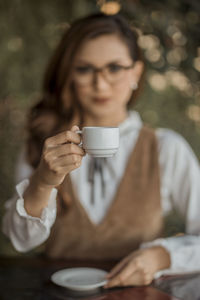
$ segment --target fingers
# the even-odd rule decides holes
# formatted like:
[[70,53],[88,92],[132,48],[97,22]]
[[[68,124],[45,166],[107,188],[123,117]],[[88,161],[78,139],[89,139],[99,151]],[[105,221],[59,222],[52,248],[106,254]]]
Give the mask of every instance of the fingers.
[[58,166],[62,168],[66,168],[65,167],[72,164],[73,165],[76,167],[79,167],[81,165],[82,157],[79,155],[74,154],[70,154],[70,155],[60,157],[54,160],[54,163]]
[[80,167],[82,159],[82,156],[75,154],[69,154],[69,155],[58,157],[53,158],[55,159],[50,159],[46,161],[47,165],[48,165],[48,169],[52,172],[56,174],[65,174],[78,167]]
[[82,163],[78,162],[73,162],[75,163],[70,163],[62,166],[58,165],[58,166],[54,168],[54,172],[55,172],[59,175],[64,175],[74,170],[79,167],[80,167],[80,164]]
[[65,131],[47,139],[46,139],[44,147],[47,148],[53,147],[64,144],[69,143],[73,143],[78,144],[81,142],[81,138],[80,135],[75,131],[79,130],[78,126],[73,126],[71,130]]
[[57,186],[61,184],[67,174],[81,165],[82,158],[85,154],[84,150],[76,144],[80,144],[81,140],[80,135],[76,132],[80,129],[76,126],[72,126],[71,130],[63,132],[52,137],[47,139],[44,144],[43,150],[39,166],[39,170],[40,176],[42,181],[49,185],[53,186]]
[[109,281],[104,287],[106,288],[110,288],[118,286],[138,286],[147,285],[151,283],[153,279],[153,274],[151,274],[147,272],[144,271],[146,270],[136,270],[132,272],[129,270],[128,272],[121,274],[121,273],[119,274],[115,277],[110,280]]
[[113,277],[117,275],[117,272],[118,274],[121,270],[122,269],[123,269],[129,260],[129,257],[125,257],[122,261],[117,264],[109,273],[107,276],[108,279]]
[[107,277],[109,281],[108,282],[105,286],[105,288],[115,287],[115,286],[142,285],[146,285],[151,283],[154,277],[154,268],[151,267],[151,264],[152,256],[149,257],[149,255],[148,251],[139,250],[132,252],[130,255],[125,258],[111,270]]
[[85,151],[80,147],[75,144],[65,144],[52,148],[48,149],[48,154],[46,155],[53,158],[57,158],[61,156],[71,154],[75,154],[83,156],[85,155]]
[[152,282],[153,278],[153,274],[147,273],[141,270],[136,272],[135,273],[128,278],[127,278],[125,283],[123,283],[125,287],[126,286],[134,286],[132,285],[137,286],[148,285]]
[[80,130],[78,126],[77,125],[73,125],[75,126],[72,126],[71,131],[75,132],[79,130]]
[[116,269],[117,270],[114,274],[113,276],[106,285],[105,287],[108,288],[108,287],[121,286],[127,285],[129,276],[130,277],[133,276],[134,273],[137,272],[137,268],[135,264],[132,262],[128,262],[130,263],[126,263],[126,265],[120,264],[120,266],[118,265]]

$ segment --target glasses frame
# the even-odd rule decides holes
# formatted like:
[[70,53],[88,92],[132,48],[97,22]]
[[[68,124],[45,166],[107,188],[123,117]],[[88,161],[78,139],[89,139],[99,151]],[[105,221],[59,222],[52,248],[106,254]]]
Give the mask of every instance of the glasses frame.
[[[111,65],[115,63],[110,63],[108,64],[107,64],[100,68],[92,66],[93,65],[88,65],[92,70],[92,77],[91,82],[85,83],[81,83],[81,85],[89,85],[93,82],[94,82],[95,79],[98,73],[101,73],[105,80],[110,84],[115,84],[114,80],[113,82],[109,80],[108,79],[106,75],[105,74],[105,70]],[[133,68],[134,64],[133,62],[132,64],[128,66],[124,66],[120,64],[118,64],[116,65],[120,67],[124,70],[128,70],[132,68]]]

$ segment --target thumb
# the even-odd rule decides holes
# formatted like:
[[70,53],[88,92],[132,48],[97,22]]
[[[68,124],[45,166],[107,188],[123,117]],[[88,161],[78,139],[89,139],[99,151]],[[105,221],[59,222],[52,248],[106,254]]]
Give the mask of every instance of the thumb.
[[72,126],[71,131],[75,132],[79,130],[80,130],[78,126],[77,125],[73,125],[75,126]]

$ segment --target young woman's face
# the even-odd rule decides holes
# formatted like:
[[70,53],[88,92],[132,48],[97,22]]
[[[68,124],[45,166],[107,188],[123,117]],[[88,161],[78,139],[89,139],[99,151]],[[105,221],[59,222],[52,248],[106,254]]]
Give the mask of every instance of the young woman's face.
[[73,68],[72,76],[75,88],[75,92],[82,107],[85,116],[89,115],[95,118],[101,118],[110,117],[112,120],[126,113],[126,106],[131,96],[133,83],[139,81],[139,73],[130,56],[127,45],[115,34],[110,34],[108,35],[104,35],[90,40],[83,44],[76,56]]

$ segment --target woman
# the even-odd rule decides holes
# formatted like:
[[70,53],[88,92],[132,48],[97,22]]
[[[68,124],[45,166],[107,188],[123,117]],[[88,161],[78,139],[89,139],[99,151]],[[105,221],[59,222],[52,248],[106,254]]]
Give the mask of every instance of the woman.
[[[198,215],[200,187],[199,183],[200,175],[199,165],[192,151],[184,139],[172,131],[162,129],[154,130],[144,127],[138,113],[129,111],[128,107],[136,98],[136,93],[141,84],[144,71],[144,66],[137,44],[137,34],[129,28],[125,20],[120,15],[110,16],[100,14],[87,17],[75,22],[65,34],[54,54],[47,69],[44,81],[42,100],[31,111],[28,124],[29,136],[27,144],[26,158],[27,176],[31,178],[22,181],[17,187],[18,196],[7,204],[7,211],[4,218],[4,231],[10,238],[17,251],[25,252],[46,241],[46,254],[51,257],[108,259],[113,258],[122,261],[108,274],[109,281],[106,287],[149,284],[157,276],[167,273],[188,272],[200,270],[199,252],[200,248],[200,220]],[[120,148],[115,156],[106,160],[96,160],[89,157],[79,145],[81,140],[77,130],[83,126],[120,126]],[[162,238],[164,218],[175,209],[183,217],[187,235],[180,237]]]

